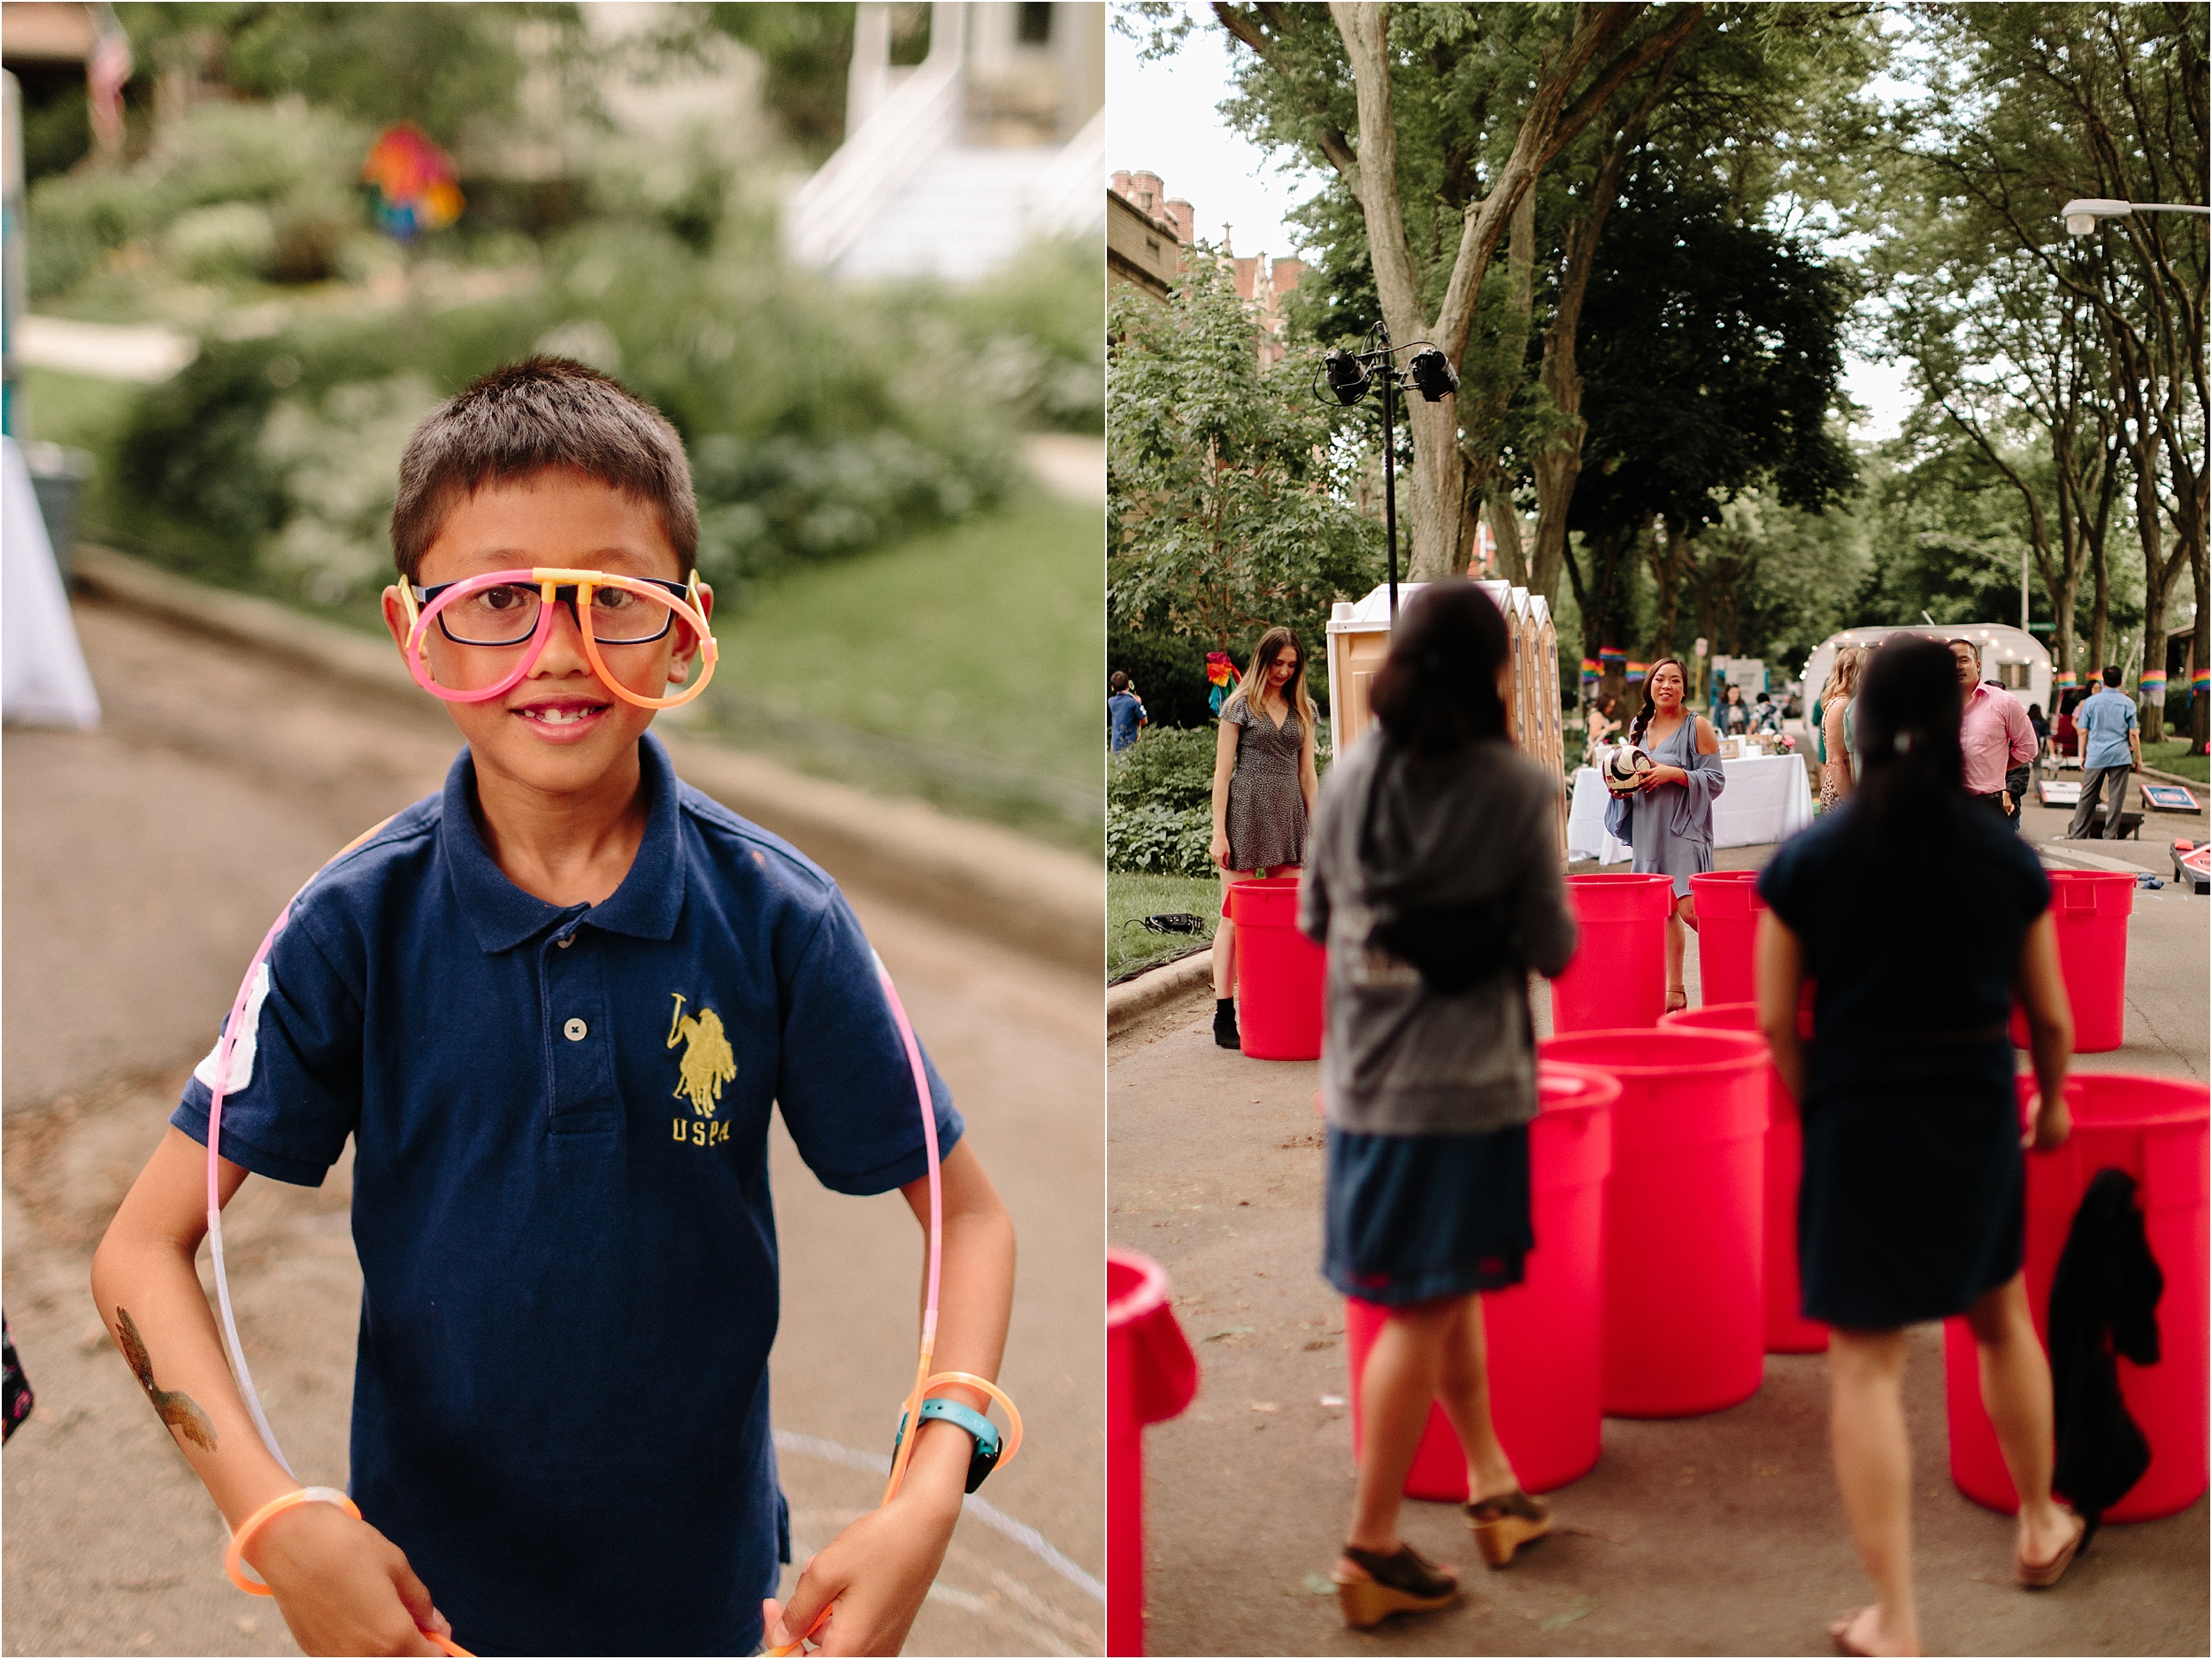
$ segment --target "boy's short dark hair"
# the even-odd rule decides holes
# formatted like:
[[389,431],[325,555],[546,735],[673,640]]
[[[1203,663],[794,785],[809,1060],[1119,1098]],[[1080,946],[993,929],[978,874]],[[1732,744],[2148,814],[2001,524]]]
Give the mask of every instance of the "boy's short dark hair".
[[1129,677],[1125,671],[1114,671],[1110,676],[1110,689],[1116,694],[1125,691],[1129,684]]
[[2123,677],[2122,670],[2118,666],[2108,665],[2101,670],[2101,677],[2104,685],[2109,688],[2116,688],[2120,686]]
[[655,508],[685,574],[694,566],[698,541],[698,515],[682,441],[664,416],[611,378],[570,358],[533,357],[486,373],[419,423],[402,457],[390,532],[396,565],[404,580],[416,581],[424,556],[457,503],[487,485],[523,480],[543,471],[568,468]]

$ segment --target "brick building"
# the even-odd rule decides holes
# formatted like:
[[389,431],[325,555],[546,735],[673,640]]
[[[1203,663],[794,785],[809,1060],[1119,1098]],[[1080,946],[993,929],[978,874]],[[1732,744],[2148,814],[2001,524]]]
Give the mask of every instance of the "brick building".
[[[1111,176],[1108,204],[1108,280],[1135,288],[1164,302],[1175,275],[1186,267],[1197,242],[1194,205],[1187,199],[1167,196],[1161,176],[1149,171],[1117,170]],[[1271,368],[1286,355],[1285,298],[1297,287],[1306,266],[1296,257],[1236,257],[1226,226],[1217,257],[1230,267],[1236,292],[1250,311],[1258,332],[1261,368]]]

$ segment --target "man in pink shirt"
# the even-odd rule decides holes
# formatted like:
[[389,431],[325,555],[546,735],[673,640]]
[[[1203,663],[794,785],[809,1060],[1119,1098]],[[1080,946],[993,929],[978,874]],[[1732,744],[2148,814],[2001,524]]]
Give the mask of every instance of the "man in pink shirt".
[[1963,759],[1963,784],[1970,798],[2000,812],[2018,830],[2018,817],[2004,787],[2006,771],[2034,761],[2039,746],[2024,709],[2007,690],[1980,682],[1980,649],[1971,641],[1955,639],[1947,642],[1957,665],[1963,707],[1961,739]]

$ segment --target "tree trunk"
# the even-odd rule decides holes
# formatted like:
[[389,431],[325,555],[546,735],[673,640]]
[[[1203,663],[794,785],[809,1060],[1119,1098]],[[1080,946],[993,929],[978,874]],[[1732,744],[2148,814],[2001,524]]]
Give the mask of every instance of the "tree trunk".
[[1646,657],[1652,662],[1672,654],[1682,580],[1688,571],[1690,534],[1685,526],[1663,522],[1651,538],[1648,555],[1657,593],[1654,623]]
[[[1456,368],[1463,356],[1489,259],[1540,170],[1597,115],[1628,79],[1685,39],[1703,12],[1702,4],[1686,4],[1670,25],[1615,55],[1571,104],[1572,87],[1602,52],[1609,52],[1646,7],[1640,4],[1581,4],[1573,9],[1571,36],[1540,60],[1528,107],[1488,194],[1464,210],[1460,242],[1435,322],[1431,326],[1402,223],[1388,58],[1389,6],[1351,0],[1331,0],[1330,13],[1344,45],[1355,81],[1359,134],[1356,156],[1333,145],[1326,151],[1361,205],[1381,311],[1394,344],[1431,338]],[[1464,512],[1465,472],[1455,399],[1432,404],[1416,397],[1406,409],[1415,457],[1408,472],[1411,554],[1409,580],[1434,580],[1454,570]],[[1233,25],[1233,31],[1264,52],[1264,45]]]
[[2085,687],[2100,673],[2107,660],[2108,646],[2109,579],[2106,549],[2101,539],[2091,549],[2093,588],[2093,604],[2088,659],[2079,682]]
[[[2165,619],[2183,558],[2179,549],[2170,557],[2164,553],[2162,521],[2154,474],[2147,469],[2138,472],[2137,510],[2145,569],[2144,627],[2140,657],[2142,670],[2163,671],[2166,641]],[[2163,734],[2164,695],[2162,689],[2155,698],[2145,698],[2139,711],[2142,742],[2147,745],[2161,741]]]
[[2193,651],[2184,671],[2190,674],[2191,697],[2190,704],[2191,754],[2200,756],[2208,754],[2208,716],[2212,716],[2212,695],[2195,687],[2195,672],[2212,663],[2212,604],[2208,604],[2207,557],[2202,541],[2193,551],[2193,577],[2195,596]]

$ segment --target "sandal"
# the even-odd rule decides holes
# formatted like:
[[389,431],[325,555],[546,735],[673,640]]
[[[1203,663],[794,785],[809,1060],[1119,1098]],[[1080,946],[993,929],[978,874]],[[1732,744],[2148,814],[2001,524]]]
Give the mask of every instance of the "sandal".
[[1481,1556],[1492,1570],[1508,1567],[1520,1546],[1548,1535],[1553,1525],[1549,1505],[1517,1487],[1510,1492],[1466,1504],[1463,1512]]
[[1340,1572],[1332,1574],[1346,1624],[1352,1629],[1368,1629],[1394,1613],[1436,1610],[1450,1604],[1458,1596],[1458,1581],[1449,1570],[1429,1561],[1407,1543],[1389,1556],[1346,1545],[1343,1555],[1372,1576],[1365,1580],[1348,1579]]
[[2086,1520],[2075,1516],[2077,1529],[2069,1542],[2048,1562],[2032,1565],[2023,1556],[2016,1555],[2016,1579],[2023,1587],[2047,1588],[2055,1586],[2067,1571],[2086,1539],[2088,1531]]

